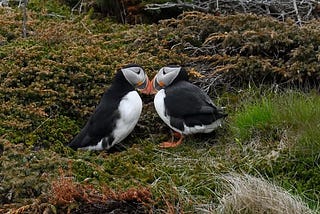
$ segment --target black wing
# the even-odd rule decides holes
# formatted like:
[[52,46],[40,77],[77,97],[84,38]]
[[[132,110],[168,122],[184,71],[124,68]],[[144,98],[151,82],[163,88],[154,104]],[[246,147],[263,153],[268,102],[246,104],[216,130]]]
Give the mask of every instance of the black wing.
[[[118,109],[119,104],[120,100],[109,100],[103,97],[100,103],[97,107],[92,115],[84,127],[77,136],[73,139],[69,145],[71,148],[75,149],[92,145],[96,145],[103,137],[109,137],[113,141],[113,136],[111,134],[115,126],[116,121],[120,116]],[[109,143],[108,141],[104,143]]]
[[171,125],[183,131],[183,123],[190,127],[197,125],[206,125],[210,124],[216,120],[225,116],[213,103],[208,95],[203,92],[200,88],[188,82],[184,81],[181,81],[169,87],[165,88],[166,96],[164,100],[166,108],[166,112],[170,117]]

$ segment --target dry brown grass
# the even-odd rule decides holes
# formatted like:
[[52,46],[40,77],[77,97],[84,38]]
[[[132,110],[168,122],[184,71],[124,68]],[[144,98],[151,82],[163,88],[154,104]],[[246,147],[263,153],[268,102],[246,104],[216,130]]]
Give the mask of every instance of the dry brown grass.
[[146,204],[152,203],[151,194],[148,188],[144,187],[132,188],[122,191],[117,192],[105,186],[102,186],[100,192],[97,188],[90,184],[83,184],[75,182],[72,177],[67,177],[61,168],[60,171],[60,177],[56,180],[52,182],[52,190],[51,203],[55,205],[67,205],[76,202],[93,203],[105,203],[109,200],[124,201],[133,201],[147,205]]
[[216,210],[219,213],[236,213],[257,214],[261,213],[276,214],[310,214],[314,212],[298,197],[291,194],[287,191],[278,186],[275,185],[264,179],[251,176],[247,174],[243,175],[231,174],[230,175],[222,176],[227,193],[221,198],[220,203]]
[[28,213],[36,213],[34,214],[43,213],[94,213],[98,212],[100,213],[119,212],[128,213],[126,212],[145,213],[151,209],[153,202],[151,198],[152,196],[148,188],[144,187],[130,188],[126,190],[117,192],[104,185],[99,189],[91,184],[84,184],[76,182],[71,175],[71,171],[65,172],[60,168],[59,170],[60,176],[51,183],[51,192],[49,197],[41,197],[33,201],[33,203],[24,205],[17,208],[12,208],[8,207],[4,209],[0,209],[0,212],[17,214]]

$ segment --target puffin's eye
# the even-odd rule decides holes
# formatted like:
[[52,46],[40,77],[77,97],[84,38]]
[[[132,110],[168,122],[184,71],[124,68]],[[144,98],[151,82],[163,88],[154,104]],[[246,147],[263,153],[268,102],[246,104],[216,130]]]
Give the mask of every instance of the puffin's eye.
[[141,71],[141,69],[138,69],[137,74],[140,75]]
[[164,68],[162,73],[163,73],[164,76],[166,73]]

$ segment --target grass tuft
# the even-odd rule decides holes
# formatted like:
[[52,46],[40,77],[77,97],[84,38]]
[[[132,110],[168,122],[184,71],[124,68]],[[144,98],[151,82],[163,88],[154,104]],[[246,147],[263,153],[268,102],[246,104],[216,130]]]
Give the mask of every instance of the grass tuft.
[[265,179],[248,175],[228,174],[230,175],[221,176],[221,178],[227,191],[220,200],[220,203],[216,210],[218,214],[235,213],[240,213],[251,214],[259,213],[282,214],[286,213],[295,214],[311,214],[312,210],[298,197],[291,194],[287,191],[271,183]]
[[242,151],[240,154],[245,157],[248,169],[245,167],[240,167],[244,170],[249,170],[253,173],[258,172],[272,178],[285,188],[290,189],[296,194],[304,195],[311,207],[317,207],[318,196],[320,188],[318,175],[320,172],[319,162],[320,140],[320,107],[320,97],[315,93],[303,93],[295,91],[287,91],[278,93],[270,92],[262,98],[248,98],[251,100],[243,103],[242,109],[234,114],[230,121],[230,127],[235,130],[234,135],[235,142],[241,146]]
[[285,92],[278,94],[270,94],[262,98],[254,99],[253,101],[245,102],[241,110],[236,113],[233,117],[233,121],[231,122],[231,126],[235,133],[235,137],[243,141],[249,140],[256,137],[258,134],[271,137],[271,134],[278,130],[288,130],[290,137],[297,140],[292,142],[295,142],[299,149],[310,147],[310,150],[317,151],[314,149],[320,149],[319,137],[320,135],[320,107],[319,109],[320,101],[320,97],[316,94],[304,94],[296,92]]
[[243,111],[240,111],[236,116],[235,121],[235,125],[234,129],[237,134],[241,140],[245,140],[251,137],[253,137],[254,131],[259,129],[261,130],[268,127],[268,125],[272,122],[274,115],[275,107],[273,103],[268,99],[266,98],[261,101],[256,101],[248,104],[244,106]]

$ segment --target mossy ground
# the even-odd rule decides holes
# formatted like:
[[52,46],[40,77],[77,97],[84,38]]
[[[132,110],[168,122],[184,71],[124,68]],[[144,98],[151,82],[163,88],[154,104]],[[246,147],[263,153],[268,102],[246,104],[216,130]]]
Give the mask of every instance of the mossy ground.
[[[39,6],[35,0],[28,11],[28,38],[21,38],[21,10],[0,8],[0,74],[1,78],[0,141],[1,163],[0,182],[0,211],[18,210],[47,210],[63,212],[79,209],[90,201],[88,196],[104,198],[103,186],[116,192],[131,193],[145,188],[151,193],[139,193],[133,200],[147,206],[147,210],[157,213],[199,212],[209,206],[216,207],[223,193],[219,176],[230,172],[245,173],[266,178],[285,188],[293,194],[298,195],[316,211],[319,200],[319,140],[319,94],[317,87],[319,76],[319,23],[315,21],[301,29],[290,22],[281,23],[270,18],[239,14],[234,16],[220,17],[197,13],[186,13],[179,18],[152,25],[119,25],[107,19],[102,20],[92,19],[90,13],[79,16],[71,16],[66,7],[50,3]],[[131,62],[142,64],[150,77],[162,66],[171,63],[186,65],[193,81],[209,93],[219,106],[225,106],[229,116],[222,127],[215,132],[207,135],[189,136],[179,148],[165,150],[157,148],[160,142],[170,138],[170,130],[164,125],[156,114],[150,97],[143,96],[144,104],[143,113],[135,130],[122,144],[119,151],[110,153],[100,152],[73,151],[65,146],[80,129],[110,83],[116,69],[122,65]],[[77,189],[83,190],[79,186],[93,185],[89,192],[69,202],[57,203],[54,190],[55,182],[68,177]],[[113,199],[129,200],[125,197],[113,194]],[[295,85],[295,90],[282,88]],[[315,92],[302,92],[313,88]],[[58,13],[64,16],[51,16]]]

